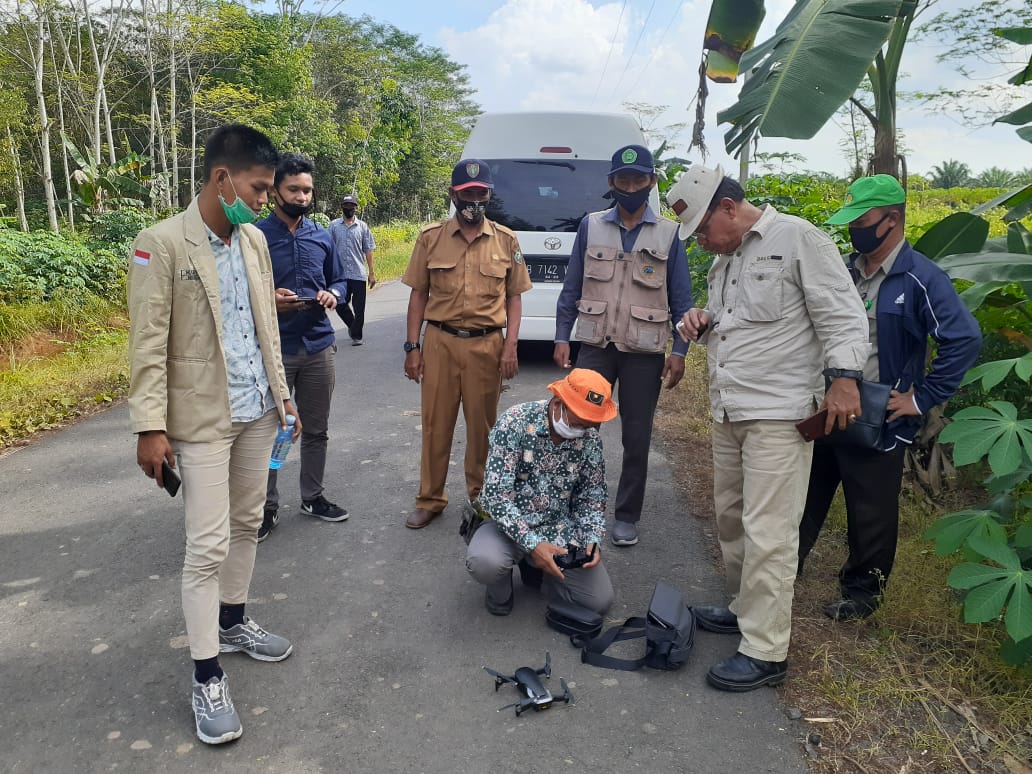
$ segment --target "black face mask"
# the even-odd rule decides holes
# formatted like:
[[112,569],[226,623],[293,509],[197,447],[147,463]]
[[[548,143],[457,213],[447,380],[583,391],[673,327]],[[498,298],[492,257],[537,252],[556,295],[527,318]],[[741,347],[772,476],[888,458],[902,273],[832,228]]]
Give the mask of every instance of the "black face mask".
[[876,232],[878,228],[892,213],[888,212],[874,224],[864,227],[849,227],[849,232],[852,244],[858,252],[865,255],[875,251],[883,244],[891,232],[891,228],[879,237]]
[[651,191],[651,187],[647,187],[643,189],[635,192],[627,192],[620,189],[614,188],[610,190],[610,197],[629,214],[637,212],[647,201]]
[[307,205],[301,205],[277,200],[276,205],[287,217],[294,218],[298,218],[309,213],[313,209],[314,202],[311,202]]
[[457,198],[455,204],[457,210],[468,223],[475,224],[479,223],[484,219],[487,205],[487,202],[477,202],[469,201]]
[[343,213],[344,217],[349,219],[355,216],[356,210],[352,208],[343,209]]

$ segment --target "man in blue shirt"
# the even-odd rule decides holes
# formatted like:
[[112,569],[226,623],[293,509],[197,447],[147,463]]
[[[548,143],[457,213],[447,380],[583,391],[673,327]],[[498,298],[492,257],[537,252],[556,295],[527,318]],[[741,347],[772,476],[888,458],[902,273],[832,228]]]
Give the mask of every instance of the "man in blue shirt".
[[671,390],[683,377],[687,343],[675,336],[671,356],[664,356],[672,333],[671,313],[676,321],[692,306],[691,279],[684,246],[678,236],[678,224],[657,215],[648,204],[649,194],[658,181],[651,152],[639,145],[621,147],[614,153],[608,180],[615,207],[587,215],[580,224],[557,307],[554,361],[560,368],[570,368],[570,336],[582,343],[576,365],[602,373],[611,384],[619,381],[619,402],[624,453],[611,539],[616,546],[630,546],[638,542],[638,528],[644,496],[653,421],[662,381]]
[[[271,257],[284,368],[288,385],[295,397],[303,428],[301,438],[300,488],[303,512],[326,521],[339,522],[348,519],[348,512],[323,497],[323,477],[326,459],[328,417],[335,378],[335,334],[325,311],[334,310],[347,289],[342,263],[330,233],[305,217],[313,205],[313,163],[299,154],[283,154],[276,170],[272,196],[275,203],[274,213],[256,224],[266,237]],[[269,470],[264,520],[257,539],[264,540],[278,521],[277,471]]]
[[367,288],[372,289],[376,282],[373,260],[373,252],[376,246],[372,233],[368,225],[356,215],[358,204],[356,195],[350,194],[344,197],[342,204],[343,217],[331,221],[329,229],[342,260],[347,281],[347,293],[337,308],[338,314],[347,327],[353,346],[360,346],[362,342]]

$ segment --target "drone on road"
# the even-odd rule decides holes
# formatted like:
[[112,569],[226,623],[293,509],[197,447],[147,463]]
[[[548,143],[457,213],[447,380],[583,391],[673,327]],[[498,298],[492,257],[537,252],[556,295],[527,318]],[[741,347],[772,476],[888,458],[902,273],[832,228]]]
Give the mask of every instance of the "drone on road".
[[495,678],[495,692],[505,683],[512,683],[523,696],[518,702],[501,707],[498,712],[514,707],[516,716],[520,716],[525,710],[532,708],[536,711],[546,710],[555,702],[563,702],[567,704],[575,704],[575,700],[564,679],[560,678],[563,695],[555,696],[543,685],[540,675],[550,679],[551,671],[550,653],[546,652],[545,664],[540,670],[529,667],[519,667],[511,677],[484,666],[486,672]]

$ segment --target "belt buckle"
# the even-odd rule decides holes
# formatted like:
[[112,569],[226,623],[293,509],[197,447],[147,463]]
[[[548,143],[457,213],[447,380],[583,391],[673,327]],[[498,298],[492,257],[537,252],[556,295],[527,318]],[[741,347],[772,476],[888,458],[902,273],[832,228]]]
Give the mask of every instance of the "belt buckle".
[[456,335],[461,338],[471,338],[472,334],[469,330],[463,329],[456,329]]

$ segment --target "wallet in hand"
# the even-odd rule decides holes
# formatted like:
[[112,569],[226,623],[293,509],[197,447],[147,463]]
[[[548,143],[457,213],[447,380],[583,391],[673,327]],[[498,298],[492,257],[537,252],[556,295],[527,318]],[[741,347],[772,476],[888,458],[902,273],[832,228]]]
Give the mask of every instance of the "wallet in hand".
[[823,438],[827,435],[825,431],[828,412],[826,408],[817,413],[797,423],[796,428],[806,441],[812,441]]

